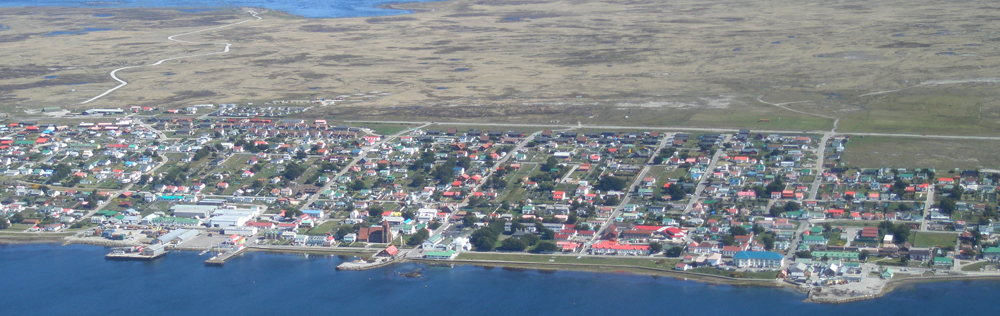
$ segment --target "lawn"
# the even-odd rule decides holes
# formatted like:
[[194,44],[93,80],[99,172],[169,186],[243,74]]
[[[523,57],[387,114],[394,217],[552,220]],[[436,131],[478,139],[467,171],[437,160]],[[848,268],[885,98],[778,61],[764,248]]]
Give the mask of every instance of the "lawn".
[[572,264],[601,265],[623,265],[659,269],[671,269],[679,260],[660,257],[616,257],[612,256],[604,257],[585,256],[581,257],[574,256],[556,255],[521,254],[511,253],[487,253],[463,252],[458,255],[457,259],[466,260],[480,260],[509,261],[529,263],[549,263]]
[[994,262],[980,262],[972,264],[962,267],[962,271],[975,272],[979,272],[981,268],[988,266],[994,266],[997,264]]
[[364,126],[369,128],[381,135],[391,135],[399,132],[409,128],[416,127],[416,125],[399,124],[377,123],[365,123]]
[[933,233],[917,232],[913,239],[913,245],[916,247],[921,247],[942,246],[940,247],[955,246],[957,239],[957,235],[948,233]]
[[847,145],[841,160],[846,166],[857,167],[904,167],[911,168],[915,167],[934,168],[941,170],[956,168],[964,169],[1000,165],[1000,150],[1000,141],[940,139],[924,139],[912,137],[879,137],[867,136],[863,137],[853,136]]
[[722,276],[738,278],[759,279],[775,279],[777,275],[778,271],[749,272],[728,271],[710,267],[701,267],[690,270],[689,272]]
[[336,221],[331,220],[324,223],[309,230],[306,234],[309,235],[324,235],[332,230],[334,230],[341,225]]

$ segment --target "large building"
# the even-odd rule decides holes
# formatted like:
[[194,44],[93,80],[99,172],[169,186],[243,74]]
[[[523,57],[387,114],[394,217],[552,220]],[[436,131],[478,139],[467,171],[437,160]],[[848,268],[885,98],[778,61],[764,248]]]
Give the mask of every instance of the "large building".
[[785,257],[777,252],[764,251],[766,252],[745,251],[741,251],[732,256],[737,266],[743,268],[768,268],[775,269],[783,267]]
[[389,243],[393,238],[392,230],[390,229],[388,221],[383,221],[382,226],[368,227],[364,227],[360,228],[357,241],[372,243]]

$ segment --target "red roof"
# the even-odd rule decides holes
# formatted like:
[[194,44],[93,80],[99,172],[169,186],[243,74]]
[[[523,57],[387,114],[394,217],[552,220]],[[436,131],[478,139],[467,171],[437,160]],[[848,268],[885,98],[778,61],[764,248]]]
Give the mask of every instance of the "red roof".
[[398,252],[398,250],[396,246],[395,245],[391,245],[383,250],[385,252],[390,255],[396,255]]

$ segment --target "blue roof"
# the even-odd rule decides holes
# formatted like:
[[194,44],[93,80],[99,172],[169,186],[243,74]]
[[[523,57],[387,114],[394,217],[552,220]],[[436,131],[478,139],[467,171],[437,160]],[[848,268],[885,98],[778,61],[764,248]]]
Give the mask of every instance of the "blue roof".
[[775,252],[767,251],[762,252],[748,251],[741,251],[736,253],[733,257],[735,259],[756,259],[777,260],[781,260],[784,256],[779,253]]

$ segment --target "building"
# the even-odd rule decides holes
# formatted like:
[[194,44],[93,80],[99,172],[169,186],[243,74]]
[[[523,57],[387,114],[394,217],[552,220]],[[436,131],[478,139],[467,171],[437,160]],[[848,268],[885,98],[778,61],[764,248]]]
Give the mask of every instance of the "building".
[[175,217],[188,218],[196,218],[203,219],[207,218],[214,212],[219,208],[217,206],[209,205],[175,205],[170,208],[170,210]]
[[362,227],[359,231],[357,241],[372,243],[389,243],[393,238],[392,230],[390,229],[388,221],[383,221],[382,226],[366,227]]
[[453,251],[430,251],[425,254],[425,258],[428,259],[449,260],[453,259],[457,256],[457,252]]
[[780,268],[784,265],[785,258],[784,256],[776,252],[765,251],[761,252],[745,251],[741,251],[736,253],[733,257],[736,266],[743,268],[766,268],[775,269]]

